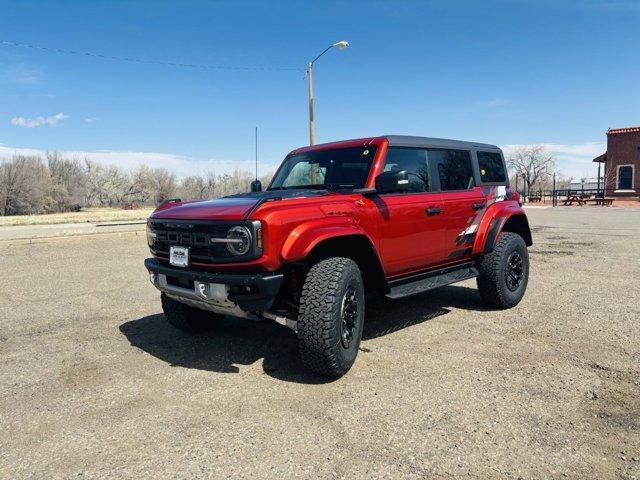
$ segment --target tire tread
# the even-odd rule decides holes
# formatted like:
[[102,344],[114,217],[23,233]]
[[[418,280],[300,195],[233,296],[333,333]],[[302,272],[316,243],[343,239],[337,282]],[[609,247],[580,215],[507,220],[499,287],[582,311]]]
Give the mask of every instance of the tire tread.
[[511,248],[512,244],[521,242],[524,247],[526,253],[526,246],[522,237],[515,233],[511,232],[502,232],[492,252],[486,255],[478,262],[477,266],[479,273],[477,280],[478,291],[483,300],[490,305],[497,308],[504,309],[512,307],[519,302],[519,298],[515,303],[505,295],[504,291],[500,286],[502,281],[501,277],[504,273],[502,264],[503,254],[505,250]]
[[332,257],[320,261],[311,267],[307,275],[303,286],[298,317],[298,328],[299,350],[302,361],[307,368],[322,375],[338,377],[344,375],[352,365],[345,365],[336,353],[335,340],[333,332],[335,328],[335,311],[338,300],[336,296],[342,278],[352,269],[360,275],[357,265],[352,259],[341,257]]

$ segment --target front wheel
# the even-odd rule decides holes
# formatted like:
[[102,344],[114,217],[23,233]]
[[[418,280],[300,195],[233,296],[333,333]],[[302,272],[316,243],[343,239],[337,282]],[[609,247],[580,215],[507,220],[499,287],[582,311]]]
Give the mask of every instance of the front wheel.
[[479,274],[477,278],[478,289],[482,298],[487,304],[500,309],[510,308],[518,304],[524,295],[528,283],[529,271],[529,259],[526,244],[520,235],[510,232],[502,232],[493,251],[482,258],[478,263]]
[[304,364],[313,371],[326,376],[339,377],[345,374],[355,362],[362,334],[364,320],[365,302],[364,288],[360,271],[356,263],[351,258],[333,257],[317,262],[308,272],[302,290],[297,326],[300,356]]

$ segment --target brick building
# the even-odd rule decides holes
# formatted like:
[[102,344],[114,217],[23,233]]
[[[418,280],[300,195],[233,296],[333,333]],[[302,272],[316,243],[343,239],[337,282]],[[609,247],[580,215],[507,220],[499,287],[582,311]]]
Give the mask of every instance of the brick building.
[[604,175],[605,181],[606,196],[617,197],[640,197],[640,127],[610,129],[607,132],[607,151],[592,161],[604,164],[605,171]]

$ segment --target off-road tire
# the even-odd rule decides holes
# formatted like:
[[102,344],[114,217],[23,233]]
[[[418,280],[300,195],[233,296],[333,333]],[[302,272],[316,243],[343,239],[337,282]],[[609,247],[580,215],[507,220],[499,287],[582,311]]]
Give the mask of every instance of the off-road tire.
[[161,293],[161,301],[163,310],[166,320],[174,327],[182,331],[189,333],[203,333],[217,328],[221,323],[224,317],[223,315],[198,309],[187,305],[172,299],[163,293]]
[[[527,248],[524,240],[520,235],[510,232],[502,232],[493,251],[482,258],[477,265],[479,272],[477,279],[478,290],[482,299],[490,306],[500,309],[505,309],[513,307],[519,303],[526,290],[529,274],[529,260]],[[518,255],[522,261],[522,277],[518,285],[514,290],[507,285],[507,273],[508,263],[513,254]]]
[[[357,356],[363,329],[365,306],[365,294],[360,270],[353,260],[341,257],[332,257],[320,261],[311,267],[303,284],[297,326],[297,332],[300,356],[304,365],[311,370],[323,376],[339,377],[345,374],[352,366]],[[356,313],[352,315],[349,324],[354,326],[345,330],[342,314],[345,300],[353,313],[353,300],[346,300],[347,296],[357,302]],[[349,342],[345,345],[342,333],[347,330],[352,332]]]

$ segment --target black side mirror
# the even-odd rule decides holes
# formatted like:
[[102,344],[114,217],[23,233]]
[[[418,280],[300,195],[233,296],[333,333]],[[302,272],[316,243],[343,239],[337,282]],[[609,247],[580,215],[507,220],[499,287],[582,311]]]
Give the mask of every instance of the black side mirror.
[[376,192],[380,194],[384,193],[401,192],[408,191],[410,186],[407,171],[387,171],[389,172],[384,172],[377,176],[375,180],[375,184]]
[[250,191],[253,192],[261,192],[262,190],[262,186],[261,181],[256,179],[257,180],[252,181],[250,185]]

